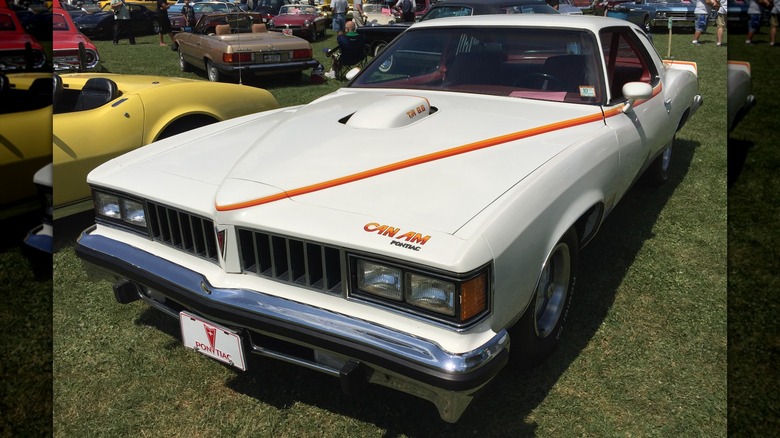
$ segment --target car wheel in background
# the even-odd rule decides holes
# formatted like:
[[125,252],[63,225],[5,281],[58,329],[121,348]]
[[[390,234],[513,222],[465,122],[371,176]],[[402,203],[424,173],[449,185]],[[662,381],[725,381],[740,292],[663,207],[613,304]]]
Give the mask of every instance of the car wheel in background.
[[650,33],[652,29],[652,26],[648,16],[645,16],[644,18],[643,25],[643,29],[648,33]]
[[158,22],[156,21],[153,22],[152,30],[154,34],[159,34],[161,30],[161,28]]
[[184,60],[183,54],[181,50],[181,48],[179,48],[178,52],[180,68],[182,72],[188,72],[192,70],[191,66],[188,62]]
[[214,82],[221,82],[222,76],[217,68],[211,60],[206,60],[206,69],[209,81]]
[[673,145],[675,138],[673,137],[666,146],[662,153],[656,157],[647,170],[646,175],[650,183],[654,186],[660,186],[667,182],[672,158]]
[[578,242],[576,230],[571,227],[555,246],[545,262],[538,280],[532,301],[521,318],[510,330],[512,344],[511,353],[514,361],[523,369],[534,367],[552,353],[559,343],[565,324],[574,291],[578,261]]

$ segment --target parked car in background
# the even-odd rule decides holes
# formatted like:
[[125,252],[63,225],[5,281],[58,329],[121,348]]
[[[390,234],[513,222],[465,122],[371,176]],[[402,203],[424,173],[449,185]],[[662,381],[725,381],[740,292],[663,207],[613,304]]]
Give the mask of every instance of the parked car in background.
[[36,171],[51,161],[52,82],[51,73],[0,73],[0,136],[3,140],[0,150],[0,188],[0,206],[7,206],[36,196],[36,189],[33,183],[33,177]]
[[752,92],[752,85],[751,66],[749,62],[733,61],[728,61],[727,66],[727,87],[728,93],[727,97],[728,129],[730,132],[756,104],[756,99]]
[[559,0],[558,10],[561,14],[570,15],[583,15],[583,12],[580,7],[576,6],[573,2],[573,0]]
[[59,0],[54,0],[52,10],[53,54],[53,64],[54,70],[77,70],[82,71],[98,67],[100,60],[98,49],[92,41],[78,30],[70,15],[60,5]]
[[296,36],[307,39],[311,42],[315,42],[318,36],[325,36],[328,25],[328,21],[314,6],[298,4],[285,5],[280,8],[279,13],[267,22],[268,30],[274,31]]
[[100,164],[112,158],[139,147],[195,128],[237,117],[277,108],[279,103],[268,91],[258,88],[227,84],[214,84],[203,81],[173,77],[90,73],[56,75],[63,85],[56,88],[53,120],[54,206],[57,218],[91,207],[89,200],[90,192],[86,182],[86,174]]
[[[515,14],[526,13],[559,14],[559,12],[546,4],[545,0],[448,0],[432,4],[427,13],[420,18],[419,22],[445,17],[496,14]],[[356,31],[363,36],[367,45],[369,45],[371,54],[376,55],[391,41],[409,27],[410,23],[397,22],[385,25],[361,26]]]
[[217,82],[245,75],[299,74],[304,70],[317,67],[319,63],[313,56],[313,51],[310,43],[298,37],[277,32],[268,32],[261,14],[240,12],[228,14],[208,14],[201,17],[192,32],[180,32],[175,35],[175,40],[178,45],[179,60],[182,71],[189,71],[194,68],[205,70],[210,81]]
[[595,5],[599,0],[571,0],[572,4],[577,7],[581,10],[582,14],[588,14],[592,15],[596,14]]
[[390,5],[379,3],[363,3],[363,13],[365,20],[365,24],[368,26],[390,24],[401,20],[401,18],[397,11],[393,10]]
[[0,71],[7,72],[11,71],[38,70],[46,67],[47,58],[43,47],[35,37],[26,32],[21,22],[15,13],[6,6],[5,0],[0,0]]
[[[565,333],[581,249],[593,238],[612,210],[641,174],[656,185],[669,178],[675,137],[701,104],[696,63],[661,60],[646,32],[629,22],[601,17],[533,14],[501,15],[421,20],[396,39],[344,87],[309,104],[223,122],[138,149],[96,168],[89,175],[97,222],[81,234],[75,253],[115,282],[106,292],[123,304],[142,299],[179,322],[184,347],[240,370],[247,369],[246,354],[254,353],[336,376],[350,395],[373,382],[432,401],[445,421],[456,422],[471,401],[508,363],[511,368],[534,366],[549,356]],[[510,389],[522,396],[524,387]]]
[[[75,19],[74,22],[80,32],[93,39],[103,40],[113,38],[114,26],[114,14],[109,4],[103,6],[101,11],[96,13],[81,16]],[[157,33],[158,25],[156,19],[156,11],[148,9],[147,7],[140,4],[127,2],[130,13],[130,19],[132,31],[137,36]]]
[[[192,5],[196,21],[205,14],[214,13],[222,13],[239,12],[240,10],[235,3],[225,2],[203,1]],[[180,13],[168,13],[172,31],[181,31],[185,26],[185,21],[184,16]]]
[[52,164],[49,163],[34,174],[33,181],[38,191],[41,210],[41,223],[29,231],[25,237],[23,242],[25,245],[27,257],[33,261],[35,271],[51,272],[51,265],[52,261],[50,256],[53,252],[53,231],[52,198],[53,191],[52,184]]
[[695,7],[695,2],[679,0],[635,0],[635,1],[619,3],[608,9],[607,16],[628,20],[638,25],[649,32],[655,27],[667,27],[670,19],[673,27],[684,27],[693,28],[695,23],[696,18],[694,13]]

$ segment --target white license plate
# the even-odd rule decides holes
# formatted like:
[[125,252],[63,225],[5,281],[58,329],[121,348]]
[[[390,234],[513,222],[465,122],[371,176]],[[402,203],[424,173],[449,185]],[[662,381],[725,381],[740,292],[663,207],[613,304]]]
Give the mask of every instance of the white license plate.
[[180,312],[180,322],[183,342],[185,346],[207,356],[245,371],[246,365],[241,338],[238,334],[231,330],[186,312]]
[[278,53],[276,54],[263,54],[263,62],[266,63],[277,63],[281,61],[281,57]]
[[282,29],[282,32],[284,35],[291,36],[293,35],[293,33],[292,29]]

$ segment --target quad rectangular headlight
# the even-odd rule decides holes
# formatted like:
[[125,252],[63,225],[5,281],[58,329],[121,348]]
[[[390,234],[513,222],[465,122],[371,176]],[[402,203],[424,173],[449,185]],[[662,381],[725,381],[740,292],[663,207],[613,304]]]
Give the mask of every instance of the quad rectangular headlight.
[[391,307],[460,325],[486,313],[488,307],[488,269],[484,268],[473,273],[461,276],[427,272],[422,268],[416,268],[390,262],[363,259],[355,256],[351,265],[354,270],[353,277],[355,281],[351,294],[362,297],[374,302],[384,303]]
[[124,223],[141,228],[146,228],[147,224],[146,219],[146,213],[144,207],[144,203],[141,201],[113,193],[109,193],[95,190],[93,196],[96,215],[101,218]]

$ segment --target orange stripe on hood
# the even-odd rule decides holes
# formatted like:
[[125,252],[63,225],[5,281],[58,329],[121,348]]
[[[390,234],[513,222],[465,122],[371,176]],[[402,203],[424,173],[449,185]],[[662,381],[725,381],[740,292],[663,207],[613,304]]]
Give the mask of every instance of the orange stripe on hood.
[[243,202],[226,205],[216,205],[217,211],[231,211],[260,205],[284,199],[315,192],[388,173],[426,163],[503,144],[509,142],[523,139],[559,130],[602,120],[606,117],[610,117],[621,113],[619,106],[605,114],[600,112],[595,114],[567,120],[483,140],[404,160],[357,173],[326,181],[286,191],[276,194]]

